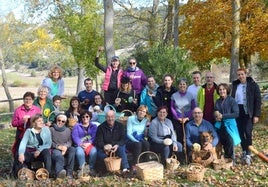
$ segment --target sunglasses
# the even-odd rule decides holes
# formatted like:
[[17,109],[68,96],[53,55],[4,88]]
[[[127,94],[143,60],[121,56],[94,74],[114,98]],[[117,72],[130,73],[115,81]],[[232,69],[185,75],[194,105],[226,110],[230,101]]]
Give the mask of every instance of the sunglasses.
[[135,65],[137,63],[135,62],[129,62],[130,65]]
[[83,119],[88,118],[90,117],[86,115],[87,116],[82,116]]
[[57,122],[65,123],[67,121],[63,120],[57,120]]

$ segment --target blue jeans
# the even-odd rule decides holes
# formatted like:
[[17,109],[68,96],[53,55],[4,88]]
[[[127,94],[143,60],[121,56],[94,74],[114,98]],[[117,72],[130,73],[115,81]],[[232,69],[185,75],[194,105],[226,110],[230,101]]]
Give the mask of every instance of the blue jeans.
[[[127,158],[126,150],[126,146],[124,144],[123,146],[119,146],[116,152],[116,156],[117,155],[122,158],[121,167],[123,169],[127,169],[129,168],[129,164]],[[98,149],[97,154],[98,154],[98,158],[102,160],[105,160],[103,159],[107,157],[107,156],[103,149]]]
[[[53,149],[52,152],[52,161],[55,165],[55,170],[57,177],[59,173],[59,172],[64,169],[64,166],[66,166],[67,176],[72,176],[74,166],[75,152],[75,148],[73,147],[69,147],[66,152],[63,156],[61,151],[57,149]],[[65,162],[65,157],[66,159],[66,165]]]
[[86,162],[86,158],[88,158],[89,168],[91,169],[95,169],[95,165],[97,157],[97,150],[94,146],[90,151],[89,156],[86,156],[86,155],[83,148],[79,146],[80,147],[76,147],[76,151],[75,155],[78,162],[79,167],[81,170],[82,165]]

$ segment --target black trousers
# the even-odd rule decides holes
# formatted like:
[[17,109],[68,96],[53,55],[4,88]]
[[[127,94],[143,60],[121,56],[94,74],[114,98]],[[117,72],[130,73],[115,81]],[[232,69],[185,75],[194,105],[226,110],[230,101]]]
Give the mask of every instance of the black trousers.
[[250,155],[250,150],[249,152],[248,146],[252,145],[252,137],[253,123],[253,119],[249,117],[249,115],[245,113],[243,106],[244,105],[239,105],[239,117],[237,118],[236,119],[238,129],[241,141],[241,146],[243,151],[246,151],[246,154],[249,155]]
[[217,131],[219,136],[220,143],[223,145],[224,153],[225,158],[230,158],[234,159],[234,145],[232,137],[230,136],[223,124],[222,124],[221,128]]
[[139,142],[135,142],[129,141],[126,143],[126,149],[132,153],[133,155],[133,161],[132,165],[133,165],[137,164],[138,158],[141,152],[148,151],[150,150],[150,145],[148,141],[144,140],[143,140]]

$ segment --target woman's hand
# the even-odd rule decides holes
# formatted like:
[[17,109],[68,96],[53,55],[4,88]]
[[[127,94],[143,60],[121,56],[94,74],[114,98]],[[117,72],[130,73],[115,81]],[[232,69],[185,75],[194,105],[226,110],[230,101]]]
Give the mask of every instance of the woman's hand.
[[173,151],[176,152],[178,151],[178,147],[175,143],[175,145],[173,145]]
[[118,106],[119,106],[121,102],[121,98],[116,98],[115,101],[115,105]]
[[36,158],[40,155],[40,151],[36,150],[34,153],[34,158]]
[[20,154],[18,158],[18,160],[22,165],[25,160],[25,158],[24,154]]

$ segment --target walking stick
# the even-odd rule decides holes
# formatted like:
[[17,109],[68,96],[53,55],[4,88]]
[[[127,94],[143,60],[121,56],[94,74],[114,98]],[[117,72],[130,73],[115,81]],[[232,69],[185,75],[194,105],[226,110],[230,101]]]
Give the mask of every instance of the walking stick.
[[184,111],[185,110],[181,109],[182,113],[182,122],[183,136],[183,148],[185,156],[185,161],[187,165],[188,162],[188,158],[187,153],[186,142],[185,127],[184,115]]

